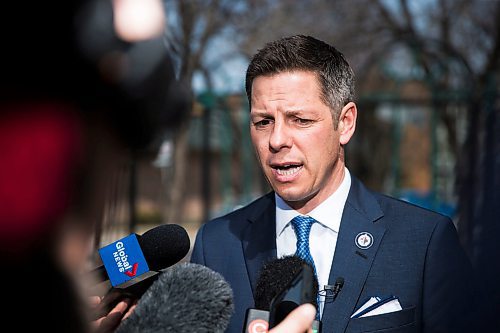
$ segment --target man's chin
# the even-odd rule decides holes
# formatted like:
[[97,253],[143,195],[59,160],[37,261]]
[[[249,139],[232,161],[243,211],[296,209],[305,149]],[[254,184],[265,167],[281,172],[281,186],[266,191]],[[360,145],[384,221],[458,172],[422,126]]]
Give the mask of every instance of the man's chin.
[[298,211],[311,201],[311,200],[316,195],[312,195],[308,192],[300,191],[296,188],[295,189],[291,188],[274,188],[275,191],[281,199],[282,199],[292,208]]
[[285,202],[291,206],[294,206],[299,205],[303,202],[307,201],[307,199],[301,193],[297,193],[292,191],[284,191],[282,190],[278,191],[274,190]]

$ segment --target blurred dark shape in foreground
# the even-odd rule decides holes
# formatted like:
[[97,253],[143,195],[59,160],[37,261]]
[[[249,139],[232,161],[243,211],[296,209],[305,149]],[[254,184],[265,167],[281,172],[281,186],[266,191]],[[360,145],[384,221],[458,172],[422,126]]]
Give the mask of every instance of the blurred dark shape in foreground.
[[[6,301],[8,324],[21,330],[31,327],[53,331],[87,332],[85,312],[74,277],[83,270],[93,232],[99,226],[110,180],[123,161],[151,146],[162,132],[177,125],[187,115],[191,102],[190,92],[176,79],[173,65],[160,36],[135,42],[126,42],[118,38],[114,30],[114,12],[111,1],[100,0],[80,1],[29,2],[8,1],[3,7],[0,20],[2,55],[0,62],[0,182],[0,257],[4,263],[2,283],[7,290]],[[68,243],[74,247],[73,253],[68,253]]]

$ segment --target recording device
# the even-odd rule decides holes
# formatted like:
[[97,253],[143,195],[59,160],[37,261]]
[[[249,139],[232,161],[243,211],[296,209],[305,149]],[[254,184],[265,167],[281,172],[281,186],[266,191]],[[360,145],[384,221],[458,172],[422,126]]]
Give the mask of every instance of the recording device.
[[[317,307],[316,296],[318,292],[318,284],[313,272],[312,266],[302,259],[296,256],[287,256],[271,261],[264,265],[258,279],[255,294],[255,308],[247,309],[243,330],[243,333],[253,333],[264,332],[278,324],[292,310],[299,305],[305,303],[310,303]],[[319,321],[313,322],[313,329],[319,330]]]
[[308,303],[316,303],[317,291],[318,290],[313,287],[316,280],[312,267],[304,263],[299,271],[288,285],[279,293],[273,298],[270,305],[269,328],[272,328],[279,324],[288,314],[301,304]]
[[[327,302],[331,301],[331,302],[335,301],[335,300],[340,292],[344,284],[344,278],[339,276],[336,280],[334,285],[325,285],[324,288],[325,292],[326,290],[326,296],[325,297]],[[330,293],[327,292],[328,291],[330,291]]]
[[243,333],[256,333],[267,332],[269,328],[269,311],[256,309],[255,308],[247,309],[245,320],[245,325],[243,328]]
[[233,294],[231,287],[220,274],[202,265],[191,263],[180,263],[161,272],[157,279],[139,300],[133,313],[121,323],[116,332],[120,333],[141,332],[177,332],[184,333],[224,332],[234,311]]
[[112,286],[107,292],[95,312],[96,319],[105,314],[123,298],[138,299],[156,279],[159,271],[177,263],[188,253],[190,246],[189,236],[184,228],[175,224],[164,224],[148,230],[142,235],[132,234],[110,244],[99,250],[103,264],[87,274],[87,278],[93,286],[106,282]]
[[[131,271],[125,269],[121,272],[120,265],[126,269],[124,262],[130,263],[125,256],[127,255],[126,247],[124,253],[120,253],[125,239],[129,237],[137,239],[137,244],[130,244],[137,247],[129,250],[141,251],[149,269],[143,273],[150,271],[157,271],[173,265],[180,261],[188,252],[190,247],[190,239],[185,229],[179,225],[173,224],[163,224],[149,230],[142,235],[132,234],[106,246],[117,248],[116,254],[120,261],[116,261],[115,252],[111,253],[111,262],[118,262],[114,266],[108,262],[108,254],[103,251],[106,247],[99,250],[104,264],[100,266],[88,273],[88,277],[99,283],[108,280],[118,273],[122,273],[127,276],[126,272]],[[113,287],[119,286],[119,283],[115,283]],[[137,278],[140,275],[136,273]],[[128,285],[122,286],[127,287]]]
[[[299,257],[294,255],[291,255],[269,261],[269,262],[264,265],[261,270],[257,281],[255,293],[255,308],[257,309],[269,311],[272,299],[288,286],[295,277],[301,270],[304,264],[309,265],[306,261]],[[317,281],[313,280],[313,287],[317,293],[318,287]],[[317,306],[315,298],[312,305]]]

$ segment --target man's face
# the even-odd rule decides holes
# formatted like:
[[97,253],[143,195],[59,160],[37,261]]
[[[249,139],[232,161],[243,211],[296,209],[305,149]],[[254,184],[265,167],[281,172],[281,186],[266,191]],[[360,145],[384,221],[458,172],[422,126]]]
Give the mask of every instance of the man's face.
[[251,100],[251,138],[263,171],[273,189],[292,207],[302,213],[307,213],[318,205],[334,192],[343,179],[344,163],[339,159],[340,153],[339,131],[335,130],[331,110],[320,98],[320,88],[316,75],[307,71],[296,71],[276,74],[271,76],[258,76],[253,82]]

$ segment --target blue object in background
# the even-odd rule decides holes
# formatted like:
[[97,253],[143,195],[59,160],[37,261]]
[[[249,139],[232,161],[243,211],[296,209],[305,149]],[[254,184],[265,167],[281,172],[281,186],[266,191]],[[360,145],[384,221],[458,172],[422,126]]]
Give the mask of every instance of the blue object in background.
[[137,234],[132,234],[99,249],[99,253],[109,278],[112,286],[115,287],[119,286],[149,271],[149,268],[137,238]]
[[456,206],[446,202],[438,200],[433,192],[420,192],[415,190],[409,189],[400,191],[398,196],[400,199],[424,208],[432,210],[452,218],[455,216],[456,210]]

